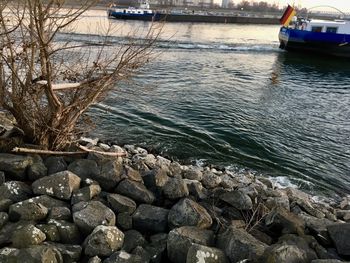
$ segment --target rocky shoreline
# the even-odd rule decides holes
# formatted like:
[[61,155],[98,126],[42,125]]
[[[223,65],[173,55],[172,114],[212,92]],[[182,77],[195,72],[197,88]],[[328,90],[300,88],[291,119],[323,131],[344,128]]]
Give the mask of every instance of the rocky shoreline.
[[106,262],[171,262],[175,263],[232,262],[314,262],[343,262],[350,259],[350,196],[346,197],[338,204],[316,203],[311,196],[294,188],[276,189],[268,179],[247,174],[236,173],[222,169],[184,165],[150,153],[146,150],[132,145],[107,145],[96,140],[82,139],[80,143],[93,150],[104,152],[126,153],[126,157],[111,157],[92,152],[82,156],[47,156],[0,153],[0,262]]

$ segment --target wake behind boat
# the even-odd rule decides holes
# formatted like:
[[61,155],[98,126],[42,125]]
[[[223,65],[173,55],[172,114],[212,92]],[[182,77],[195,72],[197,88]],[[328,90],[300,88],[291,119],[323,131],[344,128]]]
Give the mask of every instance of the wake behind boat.
[[294,9],[289,5],[286,11],[280,21],[283,26],[281,28],[279,34],[280,48],[289,51],[311,52],[343,57],[350,57],[350,21],[342,20],[336,20],[332,21],[326,20],[307,19],[299,18],[295,20],[290,24],[290,22],[293,18],[295,14]]

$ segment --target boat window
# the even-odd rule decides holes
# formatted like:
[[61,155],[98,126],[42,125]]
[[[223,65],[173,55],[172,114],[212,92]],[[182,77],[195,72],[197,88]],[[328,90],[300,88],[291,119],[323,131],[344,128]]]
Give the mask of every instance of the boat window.
[[124,15],[126,12],[126,10],[123,10]]
[[139,15],[141,12],[142,11],[138,11]]
[[322,32],[322,27],[316,26],[311,28],[313,29],[310,31],[315,32]]
[[326,32],[329,33],[337,33],[338,28],[336,27],[327,27]]

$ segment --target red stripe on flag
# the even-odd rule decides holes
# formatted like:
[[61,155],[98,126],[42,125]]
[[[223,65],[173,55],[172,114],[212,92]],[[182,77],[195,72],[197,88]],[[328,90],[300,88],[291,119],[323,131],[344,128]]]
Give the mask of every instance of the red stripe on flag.
[[288,20],[290,16],[293,13],[294,9],[294,8],[289,5],[288,6],[286,10],[280,20],[280,22],[283,26],[287,20]]

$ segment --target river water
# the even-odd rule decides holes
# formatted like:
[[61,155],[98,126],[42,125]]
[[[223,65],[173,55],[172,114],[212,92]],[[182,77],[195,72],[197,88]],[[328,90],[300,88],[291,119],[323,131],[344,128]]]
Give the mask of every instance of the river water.
[[[90,114],[98,124],[92,134],[101,138],[118,142],[145,146],[174,159],[187,162],[210,163],[235,169],[243,169],[272,178],[282,186],[293,185],[330,196],[350,192],[350,61],[344,60],[287,53],[278,49],[278,26],[263,25],[209,24],[195,24],[167,23],[156,47],[157,57],[151,61],[143,71],[121,89],[112,92],[105,101],[93,107]],[[70,37],[83,41],[92,40],[97,30],[94,26],[106,23],[105,12],[96,11],[87,15]],[[118,29],[114,34],[116,42],[122,42],[127,32],[136,31],[142,36],[149,26],[149,22],[112,20],[112,25]]]

